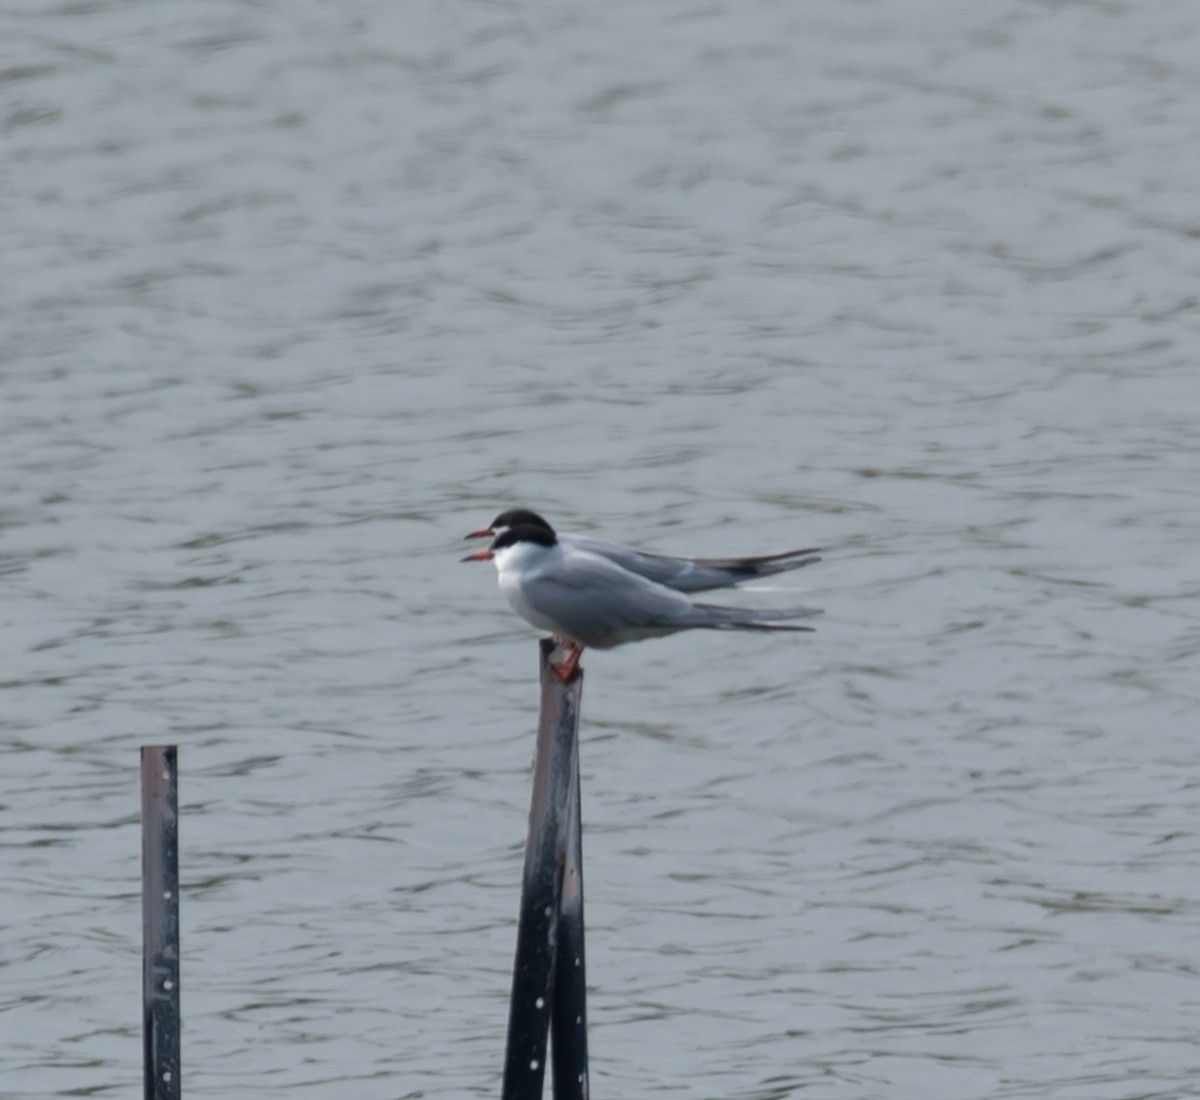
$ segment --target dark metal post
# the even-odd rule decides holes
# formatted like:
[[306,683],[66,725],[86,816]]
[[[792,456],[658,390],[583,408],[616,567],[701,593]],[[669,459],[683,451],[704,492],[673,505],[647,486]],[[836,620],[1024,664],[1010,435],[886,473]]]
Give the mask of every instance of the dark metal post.
[[177,755],[176,746],[142,746],[141,753],[143,954],[144,1100],[179,1100],[181,1093],[180,1070],[180,986]]
[[[583,924],[581,862],[579,858],[578,753],[577,735],[583,675],[578,671],[565,685],[550,666],[556,643],[544,638],[540,652],[541,699],[528,836],[525,861],[502,1096],[504,1100],[538,1100],[542,1094],[550,1019],[560,1020],[568,1009],[583,1023]],[[555,1100],[587,1097],[586,1046],[578,1059],[580,1025],[555,1030]],[[560,1064],[576,1076],[573,1089],[560,1080]],[[564,886],[564,874],[569,863],[575,864],[568,885]],[[559,915],[565,902],[572,916],[565,920]],[[559,993],[558,980],[564,980],[568,994]],[[576,958],[580,966],[577,983],[574,974]]]
[[559,916],[553,1007],[551,1023],[553,1090],[555,1100],[587,1100],[589,1094],[588,1065],[582,839],[578,736],[572,739],[570,816],[568,826]]

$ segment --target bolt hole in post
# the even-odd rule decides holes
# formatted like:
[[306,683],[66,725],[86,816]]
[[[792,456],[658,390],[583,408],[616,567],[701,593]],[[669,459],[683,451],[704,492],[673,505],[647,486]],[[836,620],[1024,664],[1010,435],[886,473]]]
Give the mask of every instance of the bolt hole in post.
[[540,642],[540,674],[541,696],[529,826],[525,859],[502,1096],[506,1100],[538,1100],[542,1095],[548,1038],[552,1034],[552,1075],[555,1100],[586,1100],[588,1093],[581,818],[579,783],[578,723],[583,677],[577,658],[564,679],[562,663],[572,655],[550,638]]

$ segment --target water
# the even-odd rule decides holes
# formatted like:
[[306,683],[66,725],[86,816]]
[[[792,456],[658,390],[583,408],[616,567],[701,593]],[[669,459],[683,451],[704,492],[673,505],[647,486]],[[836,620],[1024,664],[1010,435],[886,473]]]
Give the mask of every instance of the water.
[[0,19],[3,211],[2,652],[0,1095],[132,1095],[140,1072],[137,745],[179,742],[183,808],[185,1087],[189,1096],[392,1098],[497,1094],[536,705],[534,634],[509,615],[487,568],[459,565],[461,535],[515,502],[539,507],[566,529],[592,529],[669,551],[747,552],[821,543],[826,562],[748,600],[816,602],[829,610],[813,638],[679,637],[587,658],[583,751],[594,1091],[597,1096],[1104,1099],[1194,1096],[1197,1076],[1198,841],[1197,330],[1200,15],[1190,3],[789,3],[609,5],[201,3],[9,5]]

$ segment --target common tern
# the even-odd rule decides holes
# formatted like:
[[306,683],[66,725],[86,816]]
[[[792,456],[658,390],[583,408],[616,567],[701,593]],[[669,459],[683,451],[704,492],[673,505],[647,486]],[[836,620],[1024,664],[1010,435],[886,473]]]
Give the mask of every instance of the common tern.
[[500,585],[514,611],[533,625],[551,632],[566,643],[567,656],[554,669],[564,682],[575,674],[583,648],[609,649],[627,643],[693,629],[774,631],[809,631],[813,628],[788,622],[820,613],[818,609],[799,607],[777,610],[762,610],[695,603],[682,593],[625,569],[607,557],[564,540],[543,520],[540,526],[523,523],[503,527],[488,547],[463,557],[463,561],[495,561]]
[[[730,586],[796,569],[820,561],[816,547],[757,557],[711,558],[674,557],[646,552],[621,544],[576,534],[556,533],[557,541],[564,546],[587,551],[605,558],[628,571],[681,592],[701,592]],[[488,527],[471,532],[466,538],[492,538],[517,526],[536,527],[555,534],[549,523],[538,514],[527,509],[514,509],[499,514]]]

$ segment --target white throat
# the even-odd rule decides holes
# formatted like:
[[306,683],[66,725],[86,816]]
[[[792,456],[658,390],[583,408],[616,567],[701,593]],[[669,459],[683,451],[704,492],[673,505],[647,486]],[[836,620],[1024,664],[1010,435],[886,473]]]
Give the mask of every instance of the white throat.
[[502,582],[506,576],[526,576],[539,570],[555,557],[558,549],[557,545],[548,547],[534,542],[519,542],[495,551],[493,559]]

